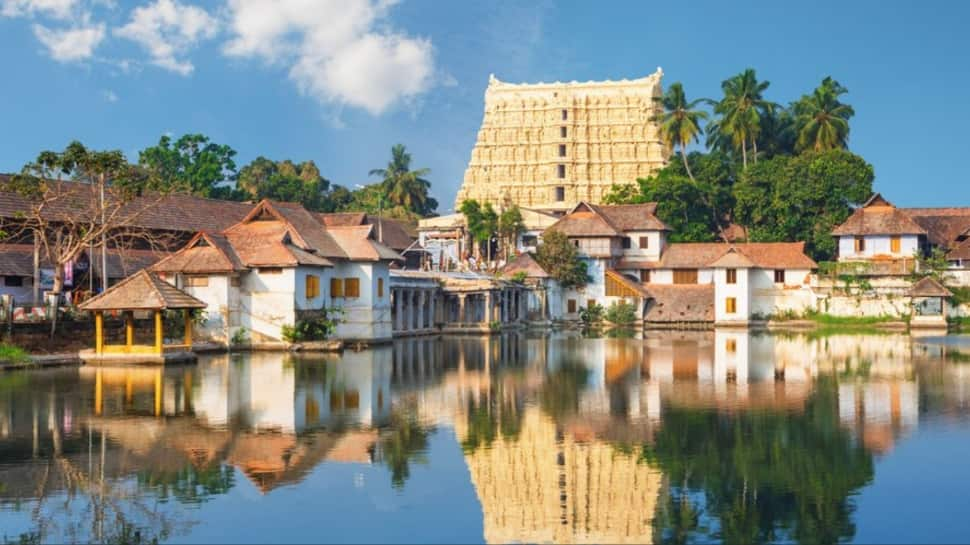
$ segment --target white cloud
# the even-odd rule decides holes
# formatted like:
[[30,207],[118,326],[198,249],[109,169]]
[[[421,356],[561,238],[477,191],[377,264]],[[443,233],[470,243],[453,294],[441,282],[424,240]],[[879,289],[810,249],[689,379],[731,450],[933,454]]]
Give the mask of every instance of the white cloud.
[[260,58],[271,63],[282,63],[290,67],[289,75],[301,91],[324,103],[360,107],[377,116],[396,102],[410,100],[432,87],[434,69],[433,48],[430,40],[411,37],[388,28],[387,13],[392,2],[364,0],[229,0],[228,7],[232,36],[223,48],[226,55],[249,58]]
[[50,56],[55,60],[61,62],[72,62],[85,60],[91,57],[97,47],[104,39],[106,33],[104,24],[91,24],[85,23],[87,26],[64,29],[51,29],[39,24],[33,26],[34,35],[46,48]]
[[190,61],[180,58],[199,41],[214,37],[218,31],[218,21],[202,8],[195,6],[185,5],[173,0],[156,0],[154,3],[136,8],[131,13],[130,21],[125,25],[113,31],[116,36],[131,40],[143,46],[149,53],[152,63],[165,69],[187,76],[195,69]]
[[102,92],[102,96],[106,102],[113,103],[118,102],[119,98],[117,94],[113,90],[107,89]]
[[0,15],[8,17],[14,17],[40,15],[45,15],[59,19],[67,19],[71,17],[74,9],[78,4],[80,0],[0,0]]

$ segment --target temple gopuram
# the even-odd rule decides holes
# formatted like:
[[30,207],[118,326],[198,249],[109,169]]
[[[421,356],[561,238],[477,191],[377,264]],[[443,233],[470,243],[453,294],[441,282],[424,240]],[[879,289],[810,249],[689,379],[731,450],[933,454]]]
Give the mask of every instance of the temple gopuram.
[[456,199],[456,210],[466,198],[499,206],[517,205],[521,207],[563,212],[582,200],[599,204],[614,184],[633,184],[637,178],[651,175],[667,163],[669,155],[661,140],[657,123],[651,119],[663,109],[656,99],[662,95],[662,70],[658,68],[656,72],[640,79],[615,81],[521,84],[504,83],[492,75],[486,90],[484,116],[463,182]]

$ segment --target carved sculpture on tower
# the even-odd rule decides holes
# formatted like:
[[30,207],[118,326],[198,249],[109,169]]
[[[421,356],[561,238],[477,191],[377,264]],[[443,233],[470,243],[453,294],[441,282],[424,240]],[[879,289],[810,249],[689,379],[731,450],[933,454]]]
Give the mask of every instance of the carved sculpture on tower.
[[660,139],[659,124],[652,118],[663,110],[656,99],[662,95],[662,70],[658,68],[655,73],[639,79],[614,81],[523,84],[505,83],[490,75],[485,95],[484,117],[456,202],[457,209],[466,198],[499,206],[509,201],[521,207],[548,210],[568,210],[580,200],[602,201],[613,185],[634,184],[638,176],[650,176],[668,163],[669,153]]

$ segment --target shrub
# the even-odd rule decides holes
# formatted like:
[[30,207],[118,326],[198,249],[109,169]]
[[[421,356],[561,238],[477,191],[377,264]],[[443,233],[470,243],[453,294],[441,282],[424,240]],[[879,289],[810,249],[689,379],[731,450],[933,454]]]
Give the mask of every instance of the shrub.
[[607,321],[619,325],[628,325],[633,323],[637,320],[636,307],[630,303],[621,301],[612,303],[606,312],[605,317]]
[[4,343],[0,343],[0,362],[11,363],[24,363],[29,361],[29,354],[24,349],[14,345]]
[[248,343],[249,340],[248,331],[245,327],[239,327],[233,334],[230,340],[230,344],[234,346],[242,345]]
[[281,329],[281,334],[284,340],[292,343],[306,341],[315,341],[324,340],[335,330],[336,322],[324,316],[300,320],[292,326],[288,324],[283,325]]
[[511,275],[510,280],[515,283],[523,284],[527,278],[527,273],[524,271],[519,271]]
[[592,303],[594,304],[581,309],[579,313],[581,319],[586,325],[600,322],[603,320],[604,312],[604,308],[597,303]]

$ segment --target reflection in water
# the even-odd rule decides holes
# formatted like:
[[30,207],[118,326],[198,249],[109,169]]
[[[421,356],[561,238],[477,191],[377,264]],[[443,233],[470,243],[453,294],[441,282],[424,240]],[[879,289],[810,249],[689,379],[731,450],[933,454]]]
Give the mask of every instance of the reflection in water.
[[[195,367],[87,367],[0,375],[0,538],[7,540],[131,542],[204,539],[207,522],[222,513],[218,498],[245,498],[254,490],[264,506],[291,509],[324,501],[329,507],[312,516],[334,525],[342,519],[394,518],[397,502],[415,510],[433,503],[434,482],[453,482],[472,491],[476,506],[446,496],[424,524],[441,526],[462,513],[481,512],[481,529],[449,536],[460,541],[521,542],[849,541],[856,535],[855,496],[875,480],[875,456],[890,456],[900,440],[916,432],[925,418],[955,419],[963,426],[970,403],[970,374],[952,346],[898,335],[805,337],[718,330],[714,332],[651,332],[644,338],[607,338],[503,336],[411,339],[373,350],[301,357],[268,353],[206,357]],[[421,529],[378,535],[365,525],[351,534],[294,533],[290,537],[312,541],[422,540]],[[344,475],[347,469],[356,489],[392,496],[349,506],[322,484]],[[279,540],[279,529],[260,532],[246,532],[249,541]],[[451,459],[465,469],[456,473]]]

